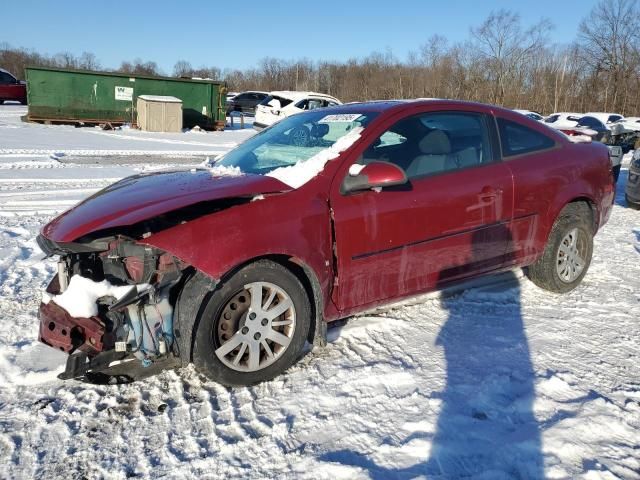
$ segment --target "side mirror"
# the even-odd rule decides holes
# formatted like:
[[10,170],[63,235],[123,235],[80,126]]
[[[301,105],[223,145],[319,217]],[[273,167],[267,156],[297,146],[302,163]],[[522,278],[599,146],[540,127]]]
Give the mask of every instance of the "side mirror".
[[403,185],[407,183],[408,179],[404,170],[398,166],[389,162],[375,161],[363,167],[356,175],[350,174],[346,176],[342,184],[342,193],[346,193],[393,186]]

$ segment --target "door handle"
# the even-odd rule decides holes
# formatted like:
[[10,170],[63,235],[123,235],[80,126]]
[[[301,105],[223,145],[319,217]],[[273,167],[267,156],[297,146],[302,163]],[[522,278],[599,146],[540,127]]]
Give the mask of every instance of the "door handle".
[[494,199],[502,193],[502,189],[493,189],[495,188],[488,186],[484,186],[486,187],[483,187],[479,195],[479,197],[483,200],[492,200]]

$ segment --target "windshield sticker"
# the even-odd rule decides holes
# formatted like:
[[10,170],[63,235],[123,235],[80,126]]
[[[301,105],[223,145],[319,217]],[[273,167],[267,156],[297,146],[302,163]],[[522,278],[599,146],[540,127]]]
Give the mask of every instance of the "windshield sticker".
[[333,114],[327,115],[318,121],[318,123],[327,123],[348,122],[352,122],[362,116],[362,114],[359,113],[355,114]]

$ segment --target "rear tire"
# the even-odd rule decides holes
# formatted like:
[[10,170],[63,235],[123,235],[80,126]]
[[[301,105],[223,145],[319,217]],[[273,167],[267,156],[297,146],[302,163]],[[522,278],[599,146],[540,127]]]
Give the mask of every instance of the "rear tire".
[[[193,359],[196,368],[212,380],[227,386],[247,386],[269,380],[285,371],[301,356],[311,323],[311,307],[305,290],[299,279],[282,265],[266,260],[261,260],[242,268],[218,286],[214,292],[203,302],[202,314],[195,336]],[[281,306],[288,309],[272,318],[271,313]],[[254,300],[253,295],[259,291],[260,300]]]
[[593,250],[593,229],[591,219],[591,213],[589,207],[583,203],[571,203],[562,210],[553,226],[542,256],[533,264],[529,266],[527,274],[531,281],[541,288],[556,293],[565,293],[574,289],[580,284],[586,273],[591,261]]

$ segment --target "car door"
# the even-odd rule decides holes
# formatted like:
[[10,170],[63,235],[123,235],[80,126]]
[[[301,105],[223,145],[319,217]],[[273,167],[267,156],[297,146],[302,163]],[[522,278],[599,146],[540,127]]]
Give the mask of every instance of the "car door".
[[234,102],[236,105],[236,110],[241,112],[245,111],[249,94],[245,93],[244,93],[235,97]]
[[18,98],[17,91],[18,85],[15,78],[9,74],[5,72],[0,71],[0,100],[4,99],[8,100],[12,100]]
[[541,226],[547,215],[556,192],[560,189],[567,174],[565,166],[558,159],[558,143],[537,126],[528,126],[514,120],[498,117],[497,122],[501,144],[503,161],[511,170],[514,181],[514,198],[513,217],[510,229],[512,240],[508,247],[507,256],[512,264],[527,264],[534,260],[545,246],[546,238],[542,242],[539,236]]
[[372,143],[361,147],[362,151],[349,170],[353,174],[372,161],[386,161],[398,165],[408,173],[408,185],[373,191],[343,194],[340,188],[344,175],[333,182],[331,196],[337,265],[337,283],[333,291],[333,300],[339,310],[346,312],[357,307],[379,303],[429,290],[466,277],[498,268],[503,264],[512,210],[513,187],[510,170],[499,160],[494,124],[490,116],[476,111],[451,111],[447,112],[427,112],[406,116],[384,129]]
[[246,110],[248,112],[252,112],[254,111],[257,104],[261,102],[262,98],[256,93],[251,93],[250,96],[248,103],[247,101]]

